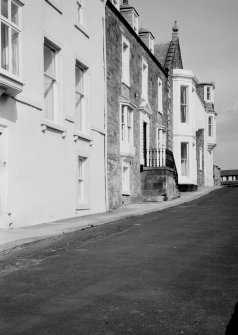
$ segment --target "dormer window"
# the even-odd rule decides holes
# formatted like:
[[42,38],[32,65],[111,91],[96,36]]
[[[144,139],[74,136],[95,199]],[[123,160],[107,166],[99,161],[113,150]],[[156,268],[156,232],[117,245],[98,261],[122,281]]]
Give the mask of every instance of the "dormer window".
[[213,87],[209,85],[210,86],[206,85],[208,86],[204,86],[204,100],[208,102],[213,102]]

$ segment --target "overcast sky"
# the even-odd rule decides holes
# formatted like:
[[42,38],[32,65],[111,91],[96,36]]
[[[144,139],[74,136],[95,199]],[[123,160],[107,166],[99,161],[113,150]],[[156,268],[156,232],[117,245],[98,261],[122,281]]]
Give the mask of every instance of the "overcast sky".
[[156,39],[156,42],[163,42],[171,39],[171,31],[174,19],[178,21],[180,43],[184,68],[192,70],[200,82],[209,81],[214,81],[216,85],[215,96],[215,109],[218,114],[217,123],[217,147],[215,150],[215,159],[214,163],[218,165],[223,169],[238,169],[238,0],[129,0],[130,4],[136,8],[140,16],[140,26],[146,28],[152,32]]

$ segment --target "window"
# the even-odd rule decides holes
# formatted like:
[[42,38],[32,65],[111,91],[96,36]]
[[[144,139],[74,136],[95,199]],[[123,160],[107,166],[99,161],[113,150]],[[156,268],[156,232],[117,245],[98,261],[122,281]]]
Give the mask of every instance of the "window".
[[199,170],[201,170],[202,172],[203,168],[203,156],[202,147],[199,147]]
[[122,37],[122,82],[126,84],[128,86],[130,86],[130,46],[129,42],[124,38],[126,37]]
[[86,68],[84,67],[80,64],[76,63],[75,72],[75,122],[76,128],[80,131],[85,132],[86,130],[86,105],[85,88],[85,84]]
[[17,3],[13,1],[7,0],[1,0],[1,69],[5,70],[14,75],[19,76],[19,37],[21,32],[19,24],[19,7]]
[[133,144],[133,113],[132,109],[128,106],[126,105],[122,105],[121,108],[121,141],[125,143],[132,144]]
[[210,101],[212,100],[211,96],[212,92],[211,90],[211,86],[206,86],[205,89],[205,100]]
[[211,137],[213,136],[213,120],[212,116],[209,116],[208,119],[208,136]]
[[146,61],[144,60],[146,59],[142,59],[142,99],[147,100],[148,100],[148,65]]
[[187,94],[188,88],[185,86],[181,86],[180,95],[180,103],[181,119],[181,123],[187,123],[188,121],[188,99]]
[[122,194],[127,195],[131,194],[130,193],[130,163],[126,161],[123,161],[122,166]]
[[158,113],[159,111],[162,115],[163,111],[163,99],[162,86],[162,82],[160,78],[158,78]]
[[181,176],[188,176],[188,171],[189,173],[188,168],[188,143],[182,142],[181,145]]
[[77,4],[76,2],[77,8],[77,12],[76,10],[77,16],[77,24],[82,25],[83,25],[83,0],[77,0]]
[[85,166],[86,158],[78,156],[78,167],[77,186],[77,201],[79,204],[82,203],[86,202],[86,189],[85,170]]
[[45,42],[44,47],[44,91],[45,113],[45,118],[52,121],[58,121],[56,112],[57,110],[57,88],[58,84],[57,75],[57,66],[56,62],[57,54],[57,50],[47,42]]

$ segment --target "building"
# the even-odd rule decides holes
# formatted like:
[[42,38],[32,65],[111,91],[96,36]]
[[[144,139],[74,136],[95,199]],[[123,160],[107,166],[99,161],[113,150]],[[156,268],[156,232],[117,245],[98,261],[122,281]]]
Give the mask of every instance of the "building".
[[213,167],[213,172],[214,186],[221,186],[221,168],[219,166],[215,165]]
[[238,170],[222,170],[221,173],[221,185],[226,186],[237,186],[238,184]]
[[[172,40],[166,43],[159,44],[155,46],[156,54],[157,57],[169,71],[169,84],[171,92],[170,105],[169,109],[173,113],[169,113],[168,124],[168,129],[172,128],[170,146],[173,151],[178,173],[178,182],[180,190],[195,190],[199,186],[209,186],[213,185],[213,151],[216,145],[216,114],[214,110],[214,91],[215,87],[214,83],[199,83],[192,71],[183,68],[182,58],[180,48],[177,22],[175,21],[172,31]],[[169,124],[173,125],[170,128]]]
[[139,15],[135,8],[129,5],[128,1],[111,1],[106,2],[106,31],[107,75],[107,147],[108,163],[107,167],[108,177],[108,193],[109,209],[117,208],[124,204],[145,200],[157,200],[166,194],[168,198],[174,197],[177,191],[176,184],[176,170],[172,152],[168,150],[169,145],[168,130],[168,72],[154,55],[154,36],[150,31],[139,26]]
[[78,0],[59,1],[51,0],[32,1],[28,0],[10,0],[1,2],[1,29],[0,110],[0,184],[0,228],[11,226],[15,227],[33,225],[65,218],[106,211],[106,189],[105,166],[106,155],[105,128],[105,93],[104,52],[103,48],[105,4],[99,0],[88,1]]

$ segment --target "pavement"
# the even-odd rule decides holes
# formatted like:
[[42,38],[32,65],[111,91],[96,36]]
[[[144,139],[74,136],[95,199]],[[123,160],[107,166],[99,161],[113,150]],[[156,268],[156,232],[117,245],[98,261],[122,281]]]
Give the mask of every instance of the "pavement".
[[182,192],[179,198],[167,201],[159,202],[147,202],[135,204],[130,204],[109,212],[61,220],[54,222],[41,224],[32,226],[4,229],[0,229],[0,252],[6,251],[15,247],[45,239],[50,237],[59,235],[79,230],[82,230],[127,218],[139,216],[149,213],[160,211],[172,207],[197,199],[211,192],[220,188],[221,187],[200,187],[197,191],[191,192]]

